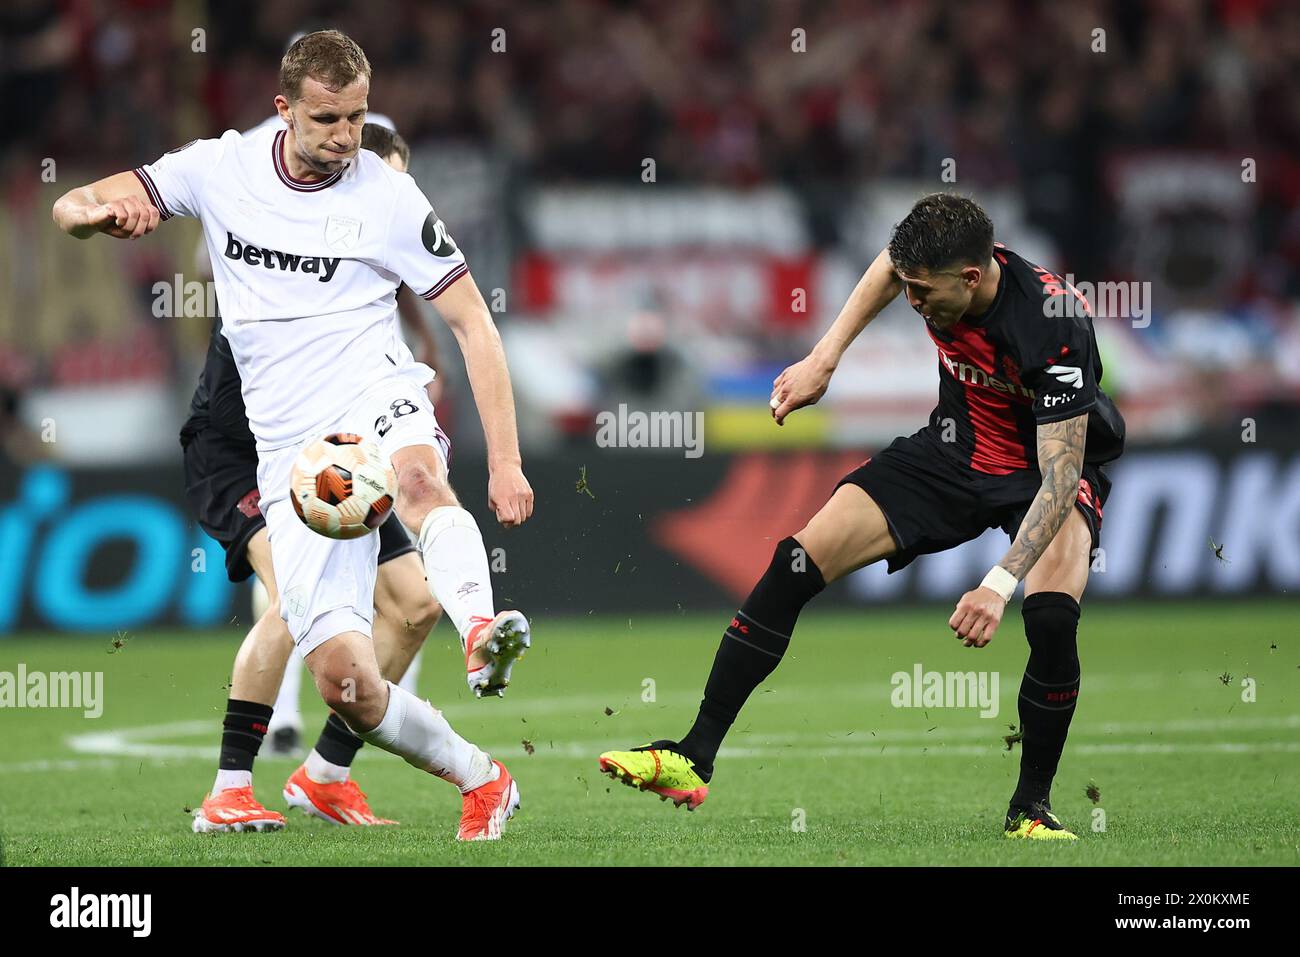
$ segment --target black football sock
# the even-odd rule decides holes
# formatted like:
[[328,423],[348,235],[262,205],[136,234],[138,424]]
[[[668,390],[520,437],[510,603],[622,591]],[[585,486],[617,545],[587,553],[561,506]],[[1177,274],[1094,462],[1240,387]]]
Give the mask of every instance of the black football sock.
[[680,741],[677,751],[691,760],[706,783],[711,777],[714,761],[722,741],[751,692],[775,670],[787,648],[800,610],[826,586],[821,571],[792,536],[777,544],[770,565],[727,628],[716,655],[696,721],[688,734]]
[[325,761],[344,767],[350,767],[357,753],[364,743],[362,739],[355,735],[335,712],[331,712],[328,717],[315,746],[316,751]]
[[256,757],[267,732],[267,727],[273,713],[273,707],[252,702],[229,699],[223,725],[223,731],[219,762],[219,770],[251,771]]
[[1072,596],[1058,592],[1040,592],[1027,597],[1021,606],[1030,653],[1019,694],[1018,709],[1023,737],[1020,777],[1010,804],[1014,807],[1023,807],[1034,801],[1049,802],[1051,787],[1075,709],[1080,686],[1080,668],[1076,638],[1081,608]]

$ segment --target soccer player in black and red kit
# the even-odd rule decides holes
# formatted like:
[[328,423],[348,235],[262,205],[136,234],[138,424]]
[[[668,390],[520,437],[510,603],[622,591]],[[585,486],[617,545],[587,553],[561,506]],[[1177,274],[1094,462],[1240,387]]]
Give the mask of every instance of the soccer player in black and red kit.
[[621,781],[695,808],[705,799],[719,746],[748,697],[781,661],[801,608],[831,581],[882,559],[894,573],[919,555],[947,550],[998,526],[1012,538],[1010,549],[979,585],[961,597],[948,624],[966,647],[983,647],[993,638],[1017,583],[1024,582],[1023,619],[1030,652],[1017,703],[1023,735],[1020,776],[1003,827],[1009,838],[1074,839],[1051,811],[1050,790],[1079,693],[1080,670],[1076,641],[1080,606],[1110,484],[1101,467],[1121,455],[1124,421],[1098,384],[1102,373],[1089,305],[1072,286],[994,241],[992,222],[974,201],[951,194],[932,194],[917,202],[857,286],[831,328],[807,357],[783,371],[774,383],[771,405],[775,422],[822,397],[843,353],[859,333],[902,290],[939,351],[940,398],[927,426],[894,442],[843,478],[826,504],[798,533],[778,543],[769,567],[724,633],[695,723],[684,738],[601,755],[600,768]]

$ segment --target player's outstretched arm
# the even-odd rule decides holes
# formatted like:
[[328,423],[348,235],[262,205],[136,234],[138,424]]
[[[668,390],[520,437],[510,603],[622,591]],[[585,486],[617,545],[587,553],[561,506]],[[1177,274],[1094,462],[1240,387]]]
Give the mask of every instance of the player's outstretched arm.
[[1016,584],[1023,580],[1048,547],[1069,516],[1077,497],[1085,447],[1088,413],[1060,421],[1037,426],[1037,450],[1042,482],[1009,550],[980,586],[962,596],[949,624],[967,646],[983,647],[992,638]]
[[502,524],[508,527],[522,524],[532,515],[534,500],[533,492],[522,471],[512,389],[501,339],[485,303],[471,275],[465,274],[435,298],[435,306],[455,335],[465,360],[468,376],[485,433],[489,468],[489,504]]
[[794,410],[817,403],[824,394],[843,354],[860,333],[901,291],[902,285],[885,248],[866,270],[830,328],[806,358],[784,370],[774,381],[771,403],[772,416],[778,425],[782,425],[785,417]]
[[418,348],[416,359],[432,368],[437,376],[429,387],[431,401],[437,402],[443,386],[442,368],[437,341],[430,328],[426,323],[413,293],[404,285],[399,288],[396,296],[399,319],[403,328],[417,340]]
[[53,206],[52,215],[59,228],[75,238],[84,239],[101,232],[115,238],[136,239],[153,231],[160,221],[160,212],[151,202],[143,186],[135,174],[128,171],[110,176],[88,185],[75,188],[62,196]]

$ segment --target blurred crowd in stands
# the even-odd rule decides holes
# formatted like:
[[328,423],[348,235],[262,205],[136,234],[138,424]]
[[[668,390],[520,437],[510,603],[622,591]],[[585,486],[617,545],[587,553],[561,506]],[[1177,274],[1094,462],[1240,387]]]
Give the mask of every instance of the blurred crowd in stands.
[[465,0],[461,2],[284,0],[6,0],[0,7],[0,98],[10,113],[0,157],[0,188],[10,205],[36,190],[42,157],[101,173],[132,167],[193,137],[254,125],[271,113],[279,56],[292,33],[327,25],[343,29],[360,42],[374,66],[371,106],[389,115],[412,143],[457,140],[487,148],[509,170],[512,192],[540,183],[638,183],[646,157],[655,159],[658,182],[747,188],[777,182],[797,192],[816,248],[844,242],[844,196],[862,182],[888,177],[939,180],[944,161],[955,160],[956,189],[1012,188],[1022,195],[1026,221],[1046,233],[1077,275],[1104,276],[1122,238],[1109,179],[1116,152],[1195,150],[1254,160],[1258,197],[1247,227],[1249,268],[1227,292],[1233,303],[1290,303],[1300,296],[1300,4],[1287,0],[992,0],[980,3],[907,0]]

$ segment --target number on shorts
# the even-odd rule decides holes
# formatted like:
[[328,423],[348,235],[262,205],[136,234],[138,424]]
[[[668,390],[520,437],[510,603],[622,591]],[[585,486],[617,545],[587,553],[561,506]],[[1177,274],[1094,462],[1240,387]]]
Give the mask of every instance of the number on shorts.
[[[390,405],[393,419],[414,413],[418,411],[418,407],[408,399],[403,399],[394,400]],[[382,415],[376,420],[374,430],[379,437],[383,438],[392,427],[393,423],[389,419],[389,415]]]

